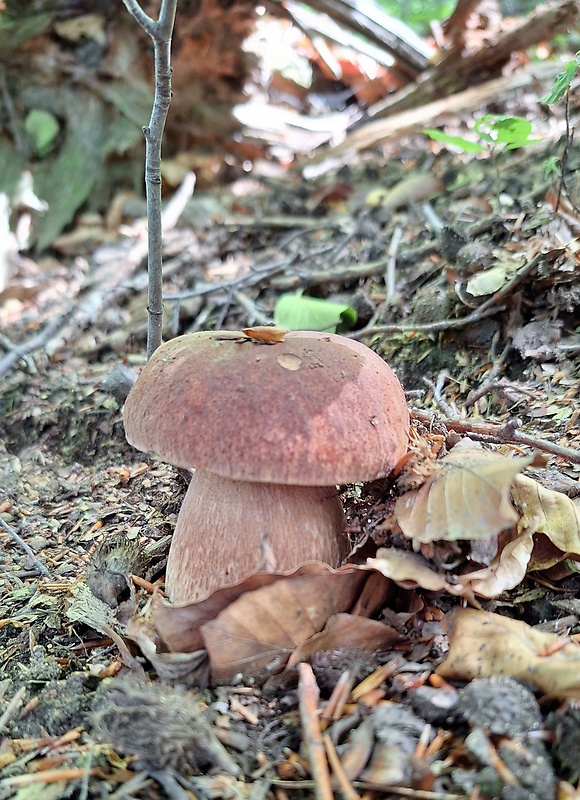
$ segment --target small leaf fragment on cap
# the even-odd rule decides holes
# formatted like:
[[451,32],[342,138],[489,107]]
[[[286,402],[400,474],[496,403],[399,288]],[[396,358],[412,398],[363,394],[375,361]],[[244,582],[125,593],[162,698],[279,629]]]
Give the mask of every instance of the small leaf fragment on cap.
[[243,333],[248,337],[255,340],[267,343],[278,343],[283,341],[285,336],[288,332],[288,330],[281,327],[265,325],[261,325],[243,329]]

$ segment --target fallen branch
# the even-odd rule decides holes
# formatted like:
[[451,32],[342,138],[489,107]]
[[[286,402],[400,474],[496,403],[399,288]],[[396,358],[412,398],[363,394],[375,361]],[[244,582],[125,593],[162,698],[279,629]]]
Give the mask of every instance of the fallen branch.
[[46,567],[35,554],[32,550],[23,540],[0,516],[0,525],[11,537],[20,548],[24,551],[31,561],[34,568],[40,573],[46,577],[51,575]]
[[454,319],[439,320],[432,323],[418,324],[393,324],[368,327],[349,334],[350,338],[358,340],[380,333],[411,332],[419,332],[430,333],[462,328],[479,321],[502,310],[498,303],[509,295],[517,285],[533,271],[545,254],[539,253],[519,271],[500,290],[465,317]]
[[74,309],[75,302],[71,301],[60,314],[57,315],[40,333],[36,334],[20,344],[13,344],[10,349],[0,361],[0,378],[4,376],[20,359],[29,354],[44,347],[65,325]]
[[[480,85],[461,91],[456,94],[419,105],[413,108],[394,113],[386,119],[376,118],[348,133],[343,141],[333,146],[321,147],[314,157],[296,160],[295,168],[311,167],[328,158],[339,158],[346,163],[353,154],[372,148],[391,139],[397,139],[419,131],[438,117],[444,114],[464,112],[480,108],[490,102],[511,92],[533,85],[538,82],[553,79],[561,68],[558,64],[551,62],[535,63],[524,69],[506,77],[496,78]],[[402,95],[405,90],[396,94]]]
[[[124,245],[114,255],[98,262],[88,275],[78,292],[43,330],[21,343],[7,345],[10,349],[0,360],[0,378],[4,376],[19,360],[33,352],[43,349],[50,356],[75,339],[80,332],[97,320],[105,308],[114,304],[126,290],[126,283],[143,261],[147,254],[147,244],[144,238],[140,236],[138,228],[142,223],[138,221],[133,228],[134,240],[126,250]],[[188,173],[172,199],[168,202],[163,214],[163,229],[166,234],[175,226],[186,204],[193,192],[195,181],[191,173]],[[111,248],[105,248],[104,252],[108,254]]]
[[425,425],[430,426],[436,423],[442,424],[449,430],[464,434],[471,438],[497,444],[510,444],[526,446],[561,458],[571,463],[580,463],[580,451],[520,432],[516,421],[509,422],[504,425],[490,423],[472,422],[464,420],[445,418],[412,408],[411,417]]

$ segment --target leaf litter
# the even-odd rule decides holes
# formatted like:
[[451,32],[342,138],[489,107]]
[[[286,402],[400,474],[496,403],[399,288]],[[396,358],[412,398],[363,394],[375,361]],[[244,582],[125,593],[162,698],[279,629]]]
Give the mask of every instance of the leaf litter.
[[[571,233],[578,221],[574,204],[545,194],[533,157],[505,159],[506,199],[483,166],[470,186],[470,167],[409,138],[405,157],[395,149],[386,180],[354,162],[338,201],[322,180],[301,198],[294,184],[270,194],[265,181],[255,195],[224,195],[215,218],[194,237],[189,230],[167,231],[166,262],[172,319],[165,336],[205,326],[254,330],[272,320],[278,293],[299,288],[357,312],[355,337],[362,337],[396,367],[417,410],[409,455],[392,476],[371,487],[349,487],[344,495],[355,562],[335,571],[312,563],[287,574],[260,573],[197,604],[169,605],[163,598],[162,577],[168,542],[188,477],[153,460],[142,461],[124,442],[121,415],[123,391],[109,392],[107,378],[121,359],[130,369],[143,365],[142,258],[118,248],[106,271],[49,259],[16,268],[0,311],[14,338],[23,341],[51,318],[60,295],[72,299],[76,316],[42,348],[13,355],[3,398],[2,519],[26,540],[51,573],[41,578],[6,531],[0,534],[0,798],[23,797],[36,784],[45,796],[192,796],[310,796],[339,789],[346,796],[489,797],[574,797],[578,771],[577,659],[578,500],[546,485],[541,469],[531,478],[529,446],[551,446],[550,463],[577,488],[579,467],[570,457],[578,444],[577,250]],[[475,239],[454,249],[417,215],[417,203],[429,199],[431,210]],[[410,167],[418,169],[418,194],[369,209],[363,200],[373,191],[383,198],[396,197]],[[426,180],[434,166],[461,172],[463,185]],[[483,442],[483,448],[466,450],[456,444],[463,435]],[[58,225],[82,197],[64,198]],[[397,297],[386,291],[393,262],[397,271]],[[534,203],[519,202],[525,172]],[[101,268],[109,241],[92,254]],[[403,231],[397,247],[391,247],[393,224]]]

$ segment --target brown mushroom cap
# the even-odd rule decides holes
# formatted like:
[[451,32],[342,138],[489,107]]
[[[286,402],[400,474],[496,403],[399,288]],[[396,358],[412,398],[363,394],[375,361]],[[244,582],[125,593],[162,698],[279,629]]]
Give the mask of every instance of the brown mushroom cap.
[[406,449],[409,423],[408,409],[400,382],[385,362],[365,345],[337,335],[312,332],[290,332],[282,342],[271,344],[252,341],[233,331],[190,333],[167,342],[155,352],[129,394],[123,411],[127,441],[141,451],[152,451],[174,465],[208,470],[229,479],[292,485],[319,486],[372,480],[388,474]]

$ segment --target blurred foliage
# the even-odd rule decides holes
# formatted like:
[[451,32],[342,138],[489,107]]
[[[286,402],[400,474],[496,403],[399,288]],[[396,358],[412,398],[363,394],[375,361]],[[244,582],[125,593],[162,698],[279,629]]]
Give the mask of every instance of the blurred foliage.
[[455,0],[428,0],[424,2],[420,0],[377,0],[378,4],[391,15],[404,22],[420,34],[426,34],[429,30],[429,23],[434,20],[442,20],[450,16],[456,4]]
[[562,99],[569,89],[572,82],[580,66],[580,52],[577,52],[572,60],[568,61],[563,71],[557,75],[552,89],[547,95],[542,98],[542,102],[549,104],[553,104],[558,102]]
[[[378,4],[388,13],[406,23],[418,33],[425,35],[429,33],[429,23],[435,20],[443,20],[451,15],[457,4],[456,0],[377,0]],[[502,16],[525,16],[534,10],[540,4],[540,0],[502,0],[499,4]]]

